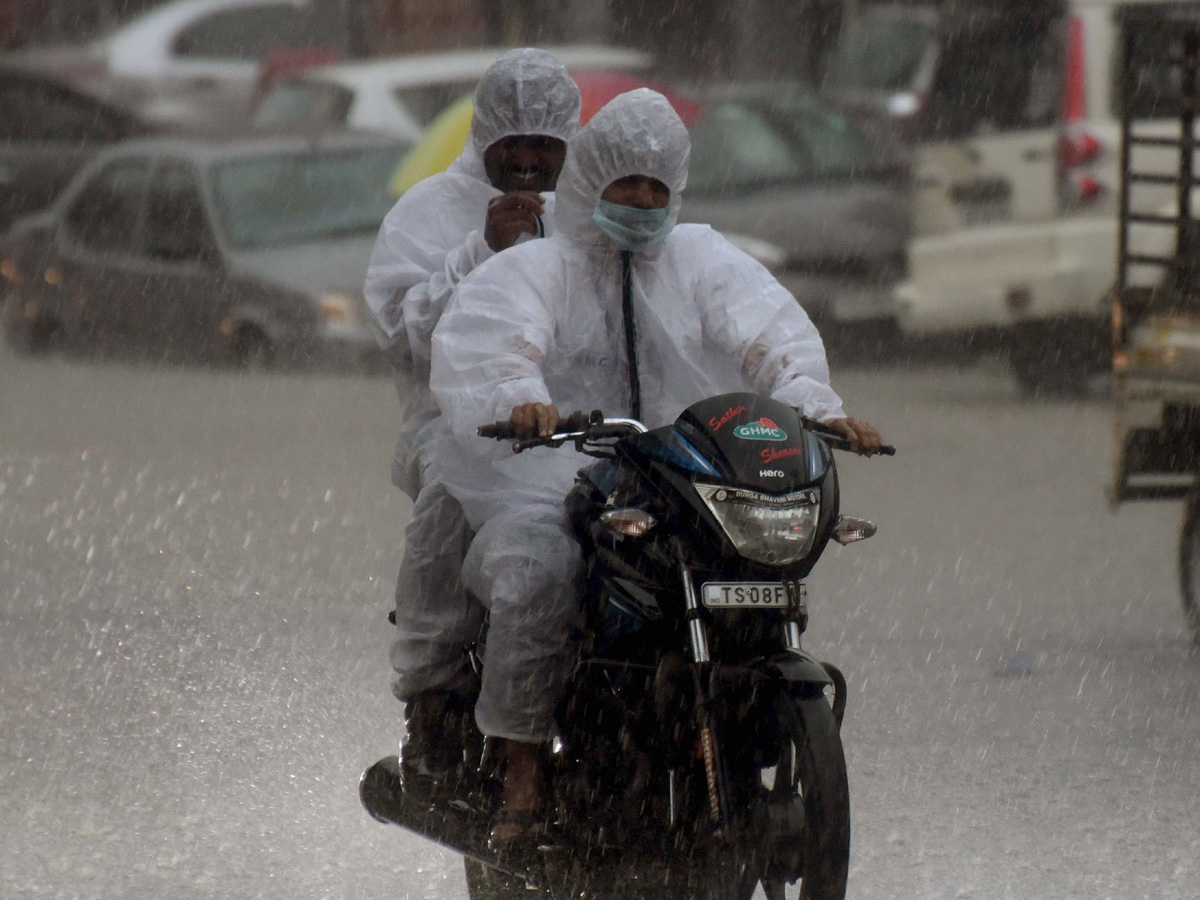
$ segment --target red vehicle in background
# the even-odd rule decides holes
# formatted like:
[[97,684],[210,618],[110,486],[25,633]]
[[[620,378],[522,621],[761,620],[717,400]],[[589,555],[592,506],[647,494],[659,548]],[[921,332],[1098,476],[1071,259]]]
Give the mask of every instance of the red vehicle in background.
[[47,3],[36,0],[0,0],[0,49],[9,49],[21,46],[33,37],[47,18]]

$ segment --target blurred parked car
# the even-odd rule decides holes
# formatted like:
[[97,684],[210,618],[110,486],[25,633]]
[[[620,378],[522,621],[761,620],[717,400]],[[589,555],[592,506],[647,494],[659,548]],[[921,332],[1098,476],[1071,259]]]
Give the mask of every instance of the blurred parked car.
[[[419,139],[427,126],[448,106],[474,89],[480,77],[506,48],[494,48],[472,51],[415,55],[325,66],[279,80],[260,105],[254,117],[254,126],[272,130],[342,128],[378,131],[413,140]],[[642,71],[651,65],[651,57],[638,51],[623,48],[581,45],[545,48],[556,55],[569,69],[602,69],[618,71]]]
[[103,82],[123,95],[127,103],[156,118],[192,125],[214,122],[248,121],[263,63],[276,54],[300,51],[321,53],[323,59],[346,56],[350,42],[343,5],[315,0],[171,0],[136,17],[89,44],[50,48],[32,46],[11,56],[25,65],[85,83]]
[[60,340],[92,348],[140,347],[158,355],[221,356],[241,361],[299,362],[321,358],[373,364],[378,358],[361,295],[362,279],[378,228],[392,203],[385,186],[407,147],[394,139],[377,136],[326,136],[318,143],[292,138],[188,142],[166,138],[131,142],[97,156],[49,211],[18,222],[0,246],[0,268],[6,293],[4,327],[11,345],[29,352],[45,351]]
[[77,172],[96,152],[117,141],[156,133],[160,126],[116,101],[42,74],[9,65],[0,67],[0,234],[18,217],[46,208]]
[[868,116],[854,116],[800,88],[774,84],[733,86],[697,95],[705,111],[690,127],[693,151],[680,221],[708,223],[763,264],[794,294],[819,327],[873,328],[886,337],[896,329],[894,286],[907,275],[907,249],[911,217],[907,161],[899,146]]

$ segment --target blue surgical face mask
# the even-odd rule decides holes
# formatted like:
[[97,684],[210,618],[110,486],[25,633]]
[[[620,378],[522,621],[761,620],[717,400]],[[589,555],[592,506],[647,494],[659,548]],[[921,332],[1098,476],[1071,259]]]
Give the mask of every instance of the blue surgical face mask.
[[643,209],[616,204],[601,199],[597,201],[592,221],[621,249],[636,252],[643,250],[664,240],[673,228],[673,223],[669,218],[669,206],[656,209]]

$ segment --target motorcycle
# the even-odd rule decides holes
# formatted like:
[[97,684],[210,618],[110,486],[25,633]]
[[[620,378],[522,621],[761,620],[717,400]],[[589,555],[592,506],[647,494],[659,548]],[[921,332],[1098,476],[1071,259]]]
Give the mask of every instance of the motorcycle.
[[[714,397],[691,406],[671,426],[650,430],[636,420],[574,413],[553,436],[517,441],[513,451],[569,445],[602,461],[582,470],[565,504],[586,563],[578,659],[557,713],[558,734],[543,763],[548,830],[536,847],[496,850],[488,846],[488,823],[500,804],[501,766],[495,743],[481,738],[468,715],[448,724],[446,739],[462,743],[463,765],[453,780],[439,785],[403,777],[397,756],[379,760],[360,781],[361,802],[375,819],[408,828],[464,855],[471,900],[531,897],[531,890],[547,898],[667,896],[704,900],[748,900],[760,882],[768,900],[782,900],[786,885],[799,881],[803,900],[840,900],[845,896],[850,848],[850,808],[846,766],[839,734],[847,699],[844,675],[801,648],[808,621],[805,580],[831,539],[845,545],[874,535],[872,522],[839,514],[838,477],[831,449],[850,449],[843,437],[781,403],[746,392]],[[479,428],[483,437],[512,439],[510,422]],[[486,653],[486,628],[469,652],[477,671]]]

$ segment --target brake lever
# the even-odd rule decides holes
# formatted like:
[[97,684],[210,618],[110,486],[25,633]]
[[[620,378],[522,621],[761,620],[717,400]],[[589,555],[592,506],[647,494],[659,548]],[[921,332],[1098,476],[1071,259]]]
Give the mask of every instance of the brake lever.
[[548,447],[557,448],[570,441],[580,444],[591,437],[590,431],[585,427],[563,432],[557,432],[549,436],[520,440],[513,443],[512,447],[514,454],[538,447]]
[[870,453],[866,453],[855,449],[847,438],[839,434],[835,435],[829,435],[822,433],[818,433],[819,437],[829,445],[831,449],[854,453],[860,456],[869,457],[878,455],[883,456],[895,456],[896,448],[892,445],[883,445],[878,449]]
[[555,435],[543,438],[536,438],[518,441],[512,444],[512,449],[514,454],[518,454],[527,450],[539,447],[548,447],[557,448],[562,446],[569,438]]

